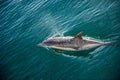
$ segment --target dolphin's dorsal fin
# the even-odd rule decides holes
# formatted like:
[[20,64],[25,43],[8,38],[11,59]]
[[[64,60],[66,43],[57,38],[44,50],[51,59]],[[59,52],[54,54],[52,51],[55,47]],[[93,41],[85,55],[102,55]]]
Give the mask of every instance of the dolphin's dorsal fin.
[[77,34],[74,38],[77,38],[82,39],[82,36],[83,32],[81,32]]

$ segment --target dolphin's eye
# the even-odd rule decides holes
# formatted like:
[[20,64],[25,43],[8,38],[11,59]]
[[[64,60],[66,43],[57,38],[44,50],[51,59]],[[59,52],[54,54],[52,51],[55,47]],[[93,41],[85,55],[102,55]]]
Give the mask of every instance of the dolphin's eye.
[[49,43],[53,44],[57,43],[54,41],[49,41]]
[[51,45],[56,44],[56,42],[54,41],[47,41],[43,43],[46,43],[44,44]]

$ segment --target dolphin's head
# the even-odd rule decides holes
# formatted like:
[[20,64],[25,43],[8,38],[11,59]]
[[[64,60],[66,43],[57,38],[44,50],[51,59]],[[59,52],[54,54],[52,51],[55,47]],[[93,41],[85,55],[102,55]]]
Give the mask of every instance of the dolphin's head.
[[45,47],[51,46],[56,44],[56,41],[54,40],[49,39],[42,42],[43,43],[38,44],[38,46]]

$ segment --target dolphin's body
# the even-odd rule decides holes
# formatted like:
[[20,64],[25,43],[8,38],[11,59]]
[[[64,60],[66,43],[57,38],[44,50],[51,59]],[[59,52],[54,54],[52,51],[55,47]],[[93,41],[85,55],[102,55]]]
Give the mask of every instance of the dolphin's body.
[[50,38],[46,40],[39,44],[37,45],[40,46],[44,47],[53,48],[58,50],[73,51],[80,51],[87,50],[91,49],[96,48],[104,44],[104,43],[99,41],[93,40],[88,39],[84,37],[83,39],[82,36],[82,32],[80,32],[77,36],[73,37],[68,37],[70,36],[64,37],[58,37]]

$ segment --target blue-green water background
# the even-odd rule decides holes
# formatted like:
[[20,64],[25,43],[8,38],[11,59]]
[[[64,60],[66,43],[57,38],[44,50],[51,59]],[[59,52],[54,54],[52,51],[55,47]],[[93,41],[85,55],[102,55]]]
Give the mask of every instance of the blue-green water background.
[[[120,43],[120,0],[0,0],[0,80],[119,80],[120,72],[120,45],[114,46],[116,45],[102,46],[90,52],[85,53],[83,52],[78,52],[73,55],[58,53],[51,49],[39,48],[35,45],[52,36],[58,36],[56,35],[64,36],[62,35],[69,36],[74,36],[81,31],[85,33],[82,35],[95,38],[103,41],[110,42]],[[92,58],[89,57],[92,55]]]

